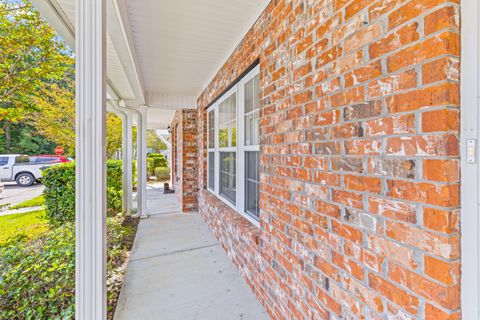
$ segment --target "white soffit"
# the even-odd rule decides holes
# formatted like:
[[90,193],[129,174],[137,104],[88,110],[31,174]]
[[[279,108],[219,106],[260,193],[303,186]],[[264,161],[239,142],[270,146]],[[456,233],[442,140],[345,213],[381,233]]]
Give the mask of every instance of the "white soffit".
[[173,118],[175,113],[175,110],[169,110],[152,108],[148,108],[147,111],[147,128],[150,129],[167,129]]
[[121,0],[126,6],[135,49],[143,81],[144,88],[147,92],[166,93],[173,95],[198,96],[206,86],[243,38],[270,1],[263,0],[125,0]]

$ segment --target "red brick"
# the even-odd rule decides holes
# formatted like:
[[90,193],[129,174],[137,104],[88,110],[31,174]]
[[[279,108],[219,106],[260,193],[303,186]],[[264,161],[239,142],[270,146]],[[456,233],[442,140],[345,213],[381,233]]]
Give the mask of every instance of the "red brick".
[[405,26],[398,30],[375,42],[370,45],[369,49],[369,53],[371,58],[376,58],[406,45],[415,41],[419,39],[418,27],[418,23],[416,22]]
[[458,182],[460,178],[460,171],[459,164],[458,160],[449,160],[431,159],[427,159],[423,161],[423,169],[424,179],[429,180],[443,182]]
[[459,184],[446,185],[422,182],[415,182],[396,180],[388,180],[387,182],[389,190],[388,195],[395,198],[435,205],[449,207],[454,207],[459,205]]
[[[390,30],[403,23],[420,15],[424,12],[450,0],[411,0],[400,8],[394,11],[388,16],[389,25]],[[458,2],[458,0],[453,0],[453,2]]]
[[459,87],[455,84],[446,83],[441,85],[429,87],[395,95],[387,98],[387,108],[391,113],[415,110],[427,107],[438,106],[458,106],[460,102],[459,91]]
[[[198,126],[189,136],[197,136],[197,182],[189,185],[198,195],[199,211],[273,319],[383,318],[420,319],[459,319],[458,307],[460,246],[459,213],[459,70],[460,36],[458,24],[459,0],[358,0],[282,1],[271,2],[198,99]],[[260,228],[254,225],[206,189],[206,108],[226,90],[256,59],[260,61],[260,145],[259,162],[260,186]]]
[[457,136],[445,134],[439,134],[437,135],[415,136],[408,136],[389,138],[387,141],[387,155],[404,156],[459,156],[459,142]]
[[428,39],[422,42],[401,50],[388,57],[387,62],[389,72],[393,72],[406,67],[421,63],[426,60],[434,58],[443,55],[460,55],[460,39],[457,33],[447,32],[439,35],[435,35]]
[[460,114],[458,110],[445,109],[441,110],[437,110],[422,113],[422,132],[448,131],[453,131],[457,132],[460,127]]
[[387,135],[402,134],[415,133],[415,117],[412,113],[407,115],[404,115],[378,119],[365,122],[365,137],[374,137]]
[[460,81],[460,64],[458,58],[450,57],[444,57],[442,58],[431,62],[425,63],[422,67],[422,80],[424,84],[428,84],[445,80],[456,81]]
[[387,228],[386,232],[389,237],[398,241],[415,247],[428,253],[447,259],[455,259],[459,257],[460,249],[459,237],[449,237],[417,228],[419,227],[410,226],[406,224],[392,221],[387,221]]
[[369,197],[369,210],[373,213],[383,216],[395,219],[396,220],[412,223],[416,223],[416,209],[414,205],[408,204],[404,202],[381,198],[373,197]]
[[456,309],[460,307],[460,291],[458,286],[444,286],[424,278],[416,273],[394,264],[389,270],[389,278],[413,291],[417,294],[445,308],[452,309]]
[[353,242],[358,244],[362,244],[363,240],[363,235],[361,231],[361,230],[355,228],[348,225],[337,222],[334,220],[332,220],[332,228],[333,232],[346,239]]
[[458,7],[450,6],[441,8],[434,12],[428,15],[424,19],[424,27],[426,35],[436,32],[443,29],[451,28],[457,30],[459,29],[460,14],[459,13]]
[[460,232],[460,217],[459,210],[443,210],[425,207],[423,214],[423,223],[426,228],[436,231],[450,234]]
[[376,80],[369,82],[367,90],[369,98],[374,98],[381,97],[393,94],[408,89],[414,88],[417,84],[417,75],[414,70],[410,70],[405,72],[393,75]]
[[347,206],[359,209],[363,209],[363,196],[360,194],[344,191],[338,190],[334,190],[333,193],[333,201],[344,205]]
[[346,175],[344,178],[345,187],[350,190],[357,191],[365,191],[375,193],[380,193],[382,189],[381,182],[382,181],[378,178],[366,177],[362,176]]
[[415,314],[418,312],[419,304],[419,300],[414,296],[401,289],[397,286],[369,272],[368,280],[369,278],[369,284],[372,289],[378,292],[386,298],[404,308],[409,312]]
[[425,309],[425,320],[459,320],[461,319],[461,315],[460,311],[455,312],[451,313],[447,313],[434,306],[430,304],[426,304]]
[[424,261],[425,274],[434,279],[446,285],[455,285],[459,283],[460,279],[460,261],[448,262],[445,261],[426,255],[425,254]]

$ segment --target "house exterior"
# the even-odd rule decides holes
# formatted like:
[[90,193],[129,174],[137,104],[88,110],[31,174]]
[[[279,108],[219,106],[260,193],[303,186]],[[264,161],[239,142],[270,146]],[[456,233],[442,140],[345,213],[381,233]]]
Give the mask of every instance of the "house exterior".
[[[479,319],[478,162],[477,158],[479,75],[479,3],[474,0],[455,1],[431,0],[268,0],[227,56],[197,96],[187,104],[151,95],[144,103],[149,109],[153,105],[181,105],[170,117],[173,185],[185,213],[199,212],[205,220],[272,319]],[[101,0],[89,0],[90,5],[100,7],[82,9],[101,20],[106,14]],[[76,44],[95,48],[86,38]],[[133,46],[129,48],[137,54],[144,49]],[[95,281],[85,282],[85,291]],[[84,18],[84,32],[90,20]],[[84,185],[99,181],[86,179]],[[128,5],[123,10],[139,10]]]

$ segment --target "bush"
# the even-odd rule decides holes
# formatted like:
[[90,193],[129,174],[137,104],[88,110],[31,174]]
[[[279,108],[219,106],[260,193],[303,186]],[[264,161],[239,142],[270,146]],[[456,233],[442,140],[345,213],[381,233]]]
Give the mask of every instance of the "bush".
[[160,167],[168,167],[168,163],[166,157],[162,154],[158,154],[152,153],[147,156],[147,173],[148,177],[155,175],[155,168]]
[[[0,246],[0,319],[74,319],[75,259],[75,228],[73,223],[65,223],[65,224],[46,233],[28,243],[19,240],[4,246]],[[107,262],[107,296],[110,304],[118,297],[119,273],[123,272],[121,266],[126,258],[125,251],[129,249],[131,240],[135,232],[135,226],[123,226],[120,218],[107,218],[108,239]],[[109,312],[111,312],[112,305],[109,305]]]
[[44,193],[46,209],[46,214],[51,224],[56,226],[68,221],[75,221],[75,163],[66,163],[48,167],[42,174],[42,182],[45,186]]
[[170,180],[170,168],[166,167],[159,167],[155,168],[155,174],[157,181],[166,181]]
[[[73,222],[75,219],[75,163],[72,162],[49,167],[42,173],[42,181],[45,186],[44,193],[47,217],[52,225],[58,226],[68,221]],[[122,160],[107,160],[107,206],[109,214],[116,214],[122,210]]]
[[114,188],[116,190],[122,190],[123,183],[122,168],[122,160],[107,160],[106,164],[107,168],[107,186],[110,187]]

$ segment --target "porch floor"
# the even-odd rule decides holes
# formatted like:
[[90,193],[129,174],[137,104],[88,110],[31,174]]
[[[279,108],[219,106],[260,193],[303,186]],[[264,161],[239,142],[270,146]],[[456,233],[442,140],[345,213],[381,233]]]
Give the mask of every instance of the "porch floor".
[[140,222],[115,315],[116,320],[180,319],[184,320],[193,319],[201,320],[250,319],[258,320],[269,319],[267,314],[216,240],[199,214],[182,214],[175,194],[164,195],[161,189],[148,189],[148,210],[150,217]]

